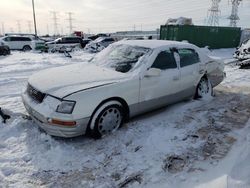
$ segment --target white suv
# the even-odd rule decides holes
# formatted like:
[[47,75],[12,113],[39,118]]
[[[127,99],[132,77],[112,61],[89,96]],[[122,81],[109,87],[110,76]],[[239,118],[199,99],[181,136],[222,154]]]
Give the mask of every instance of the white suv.
[[7,36],[0,38],[0,40],[4,41],[5,44],[12,50],[20,50],[27,51],[32,50],[32,39],[30,37],[20,36]]

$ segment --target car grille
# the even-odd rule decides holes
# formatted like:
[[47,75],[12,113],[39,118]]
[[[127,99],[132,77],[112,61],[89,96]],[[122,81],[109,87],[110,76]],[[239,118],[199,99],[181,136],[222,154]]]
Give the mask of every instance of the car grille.
[[41,103],[42,103],[42,102],[45,97],[47,95],[39,91],[33,87],[29,84],[28,84],[27,88],[27,92],[29,96],[35,100],[36,102]]

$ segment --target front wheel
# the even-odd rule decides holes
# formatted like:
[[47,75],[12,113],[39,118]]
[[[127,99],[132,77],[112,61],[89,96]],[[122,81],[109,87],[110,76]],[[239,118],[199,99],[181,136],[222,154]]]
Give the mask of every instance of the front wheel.
[[122,105],[118,102],[114,101],[111,101],[104,104],[97,110],[92,118],[90,125],[90,132],[92,137],[96,138],[100,138],[105,135],[115,132],[122,124],[124,119],[123,109]]
[[208,78],[204,77],[202,77],[198,85],[197,85],[195,98],[203,98],[207,96],[213,96],[213,89],[211,83]]

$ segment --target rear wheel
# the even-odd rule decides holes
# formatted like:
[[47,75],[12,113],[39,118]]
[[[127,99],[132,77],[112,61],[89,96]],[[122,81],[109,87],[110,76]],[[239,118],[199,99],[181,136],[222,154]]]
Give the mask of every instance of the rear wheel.
[[198,85],[197,85],[195,98],[203,98],[207,96],[212,96],[213,94],[213,89],[211,83],[207,77],[202,77]]
[[7,49],[3,49],[2,53],[4,56],[8,55],[8,50]]
[[24,52],[29,51],[32,49],[29,45],[25,45],[23,48],[23,50]]
[[122,125],[124,118],[124,111],[122,106],[119,102],[113,101],[111,101],[104,104],[97,110],[92,118],[90,125],[90,132],[92,137],[96,138],[100,138],[105,135],[107,135],[114,132]]

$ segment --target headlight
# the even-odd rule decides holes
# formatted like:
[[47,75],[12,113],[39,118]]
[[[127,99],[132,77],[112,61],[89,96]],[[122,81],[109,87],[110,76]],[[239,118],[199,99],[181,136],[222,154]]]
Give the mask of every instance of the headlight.
[[61,104],[58,105],[57,108],[56,112],[61,113],[70,114],[72,113],[76,102],[74,101],[62,101]]

